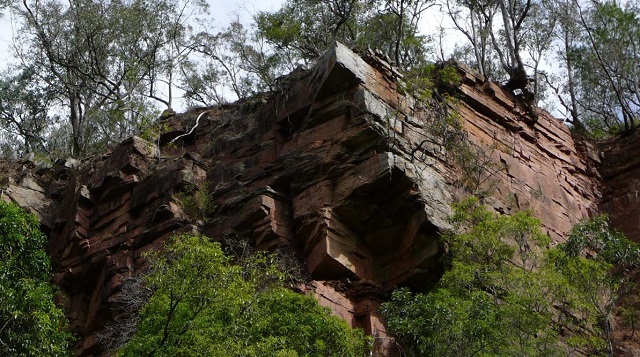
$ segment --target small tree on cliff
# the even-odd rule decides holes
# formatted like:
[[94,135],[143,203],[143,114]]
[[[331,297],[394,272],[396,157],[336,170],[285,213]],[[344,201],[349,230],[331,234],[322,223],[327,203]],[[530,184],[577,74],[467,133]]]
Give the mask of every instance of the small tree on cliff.
[[49,259],[44,249],[46,238],[38,229],[38,222],[34,216],[26,213],[15,205],[0,201],[0,356],[61,356],[70,355],[70,347],[72,336],[67,329],[67,321],[61,309],[54,304],[53,299],[55,291],[49,281],[51,272]]
[[285,274],[280,268],[276,255],[260,252],[244,258],[240,264],[234,264],[217,243],[210,242],[207,237],[185,235],[176,237],[160,252],[153,252],[147,255],[151,270],[144,278],[145,285],[153,291],[151,298],[141,311],[137,331],[128,343],[116,353],[122,356],[361,356],[369,350],[368,341],[360,331],[350,329],[345,322],[331,315],[311,297],[299,294],[284,288]]

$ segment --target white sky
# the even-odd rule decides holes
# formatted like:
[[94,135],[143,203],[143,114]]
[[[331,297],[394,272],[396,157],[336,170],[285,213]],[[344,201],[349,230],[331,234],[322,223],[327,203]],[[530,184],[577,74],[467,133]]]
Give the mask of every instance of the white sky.
[[230,0],[226,1],[222,0],[208,0],[211,16],[216,21],[217,29],[221,29],[230,23],[230,21],[238,17],[244,25],[251,22],[251,17],[259,11],[276,11],[284,2],[284,0]]
[[13,32],[12,28],[11,17],[8,10],[4,10],[6,11],[2,11],[2,16],[0,19],[0,68],[4,68],[8,60],[9,55],[10,57],[9,49]]

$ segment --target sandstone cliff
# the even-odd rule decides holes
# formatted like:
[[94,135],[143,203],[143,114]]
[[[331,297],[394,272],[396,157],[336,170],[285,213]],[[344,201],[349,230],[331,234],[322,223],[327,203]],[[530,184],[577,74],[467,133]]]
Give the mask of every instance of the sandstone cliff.
[[[214,238],[249,239],[261,249],[285,248],[298,253],[312,279],[305,289],[336,314],[376,337],[377,352],[387,356],[394,352],[376,309],[392,288],[402,285],[425,286],[434,283],[440,274],[438,259],[444,248],[438,244],[438,234],[449,227],[450,204],[463,193],[464,172],[451,160],[455,155],[446,144],[447,136],[437,134],[439,114],[402,95],[397,88],[398,75],[384,60],[371,56],[365,60],[338,44],[323,55],[312,69],[290,76],[279,92],[223,107],[198,109],[168,118],[161,126],[168,129],[153,143],[134,136],[101,155],[80,161],[60,160],[50,167],[29,162],[4,163],[3,198],[27,207],[42,219],[42,224],[50,239],[50,252],[55,270],[55,282],[60,286],[73,329],[82,339],[77,352],[84,356],[103,354],[103,349],[96,337],[104,324],[119,313],[116,302],[121,282],[145,265],[141,254],[160,245],[175,232],[198,231]],[[468,140],[475,144],[487,169],[476,171],[475,188],[491,193],[485,199],[499,213],[531,208],[541,219],[545,229],[555,242],[562,241],[569,228],[581,219],[601,211],[607,211],[632,239],[640,240],[637,195],[640,179],[633,140],[625,139],[599,147],[574,138],[564,124],[543,111],[534,122],[516,98],[462,65],[457,65],[462,80],[454,109],[460,114]],[[208,202],[194,202],[200,211],[191,209],[198,191]]]

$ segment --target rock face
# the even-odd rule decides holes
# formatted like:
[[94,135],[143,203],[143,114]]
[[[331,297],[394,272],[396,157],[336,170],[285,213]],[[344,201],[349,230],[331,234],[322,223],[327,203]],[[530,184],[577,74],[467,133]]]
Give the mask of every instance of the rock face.
[[[463,81],[456,92],[459,98],[455,108],[440,105],[441,112],[426,108],[397,91],[397,74],[386,62],[371,55],[366,61],[338,43],[309,70],[290,76],[280,92],[222,107],[200,109],[163,119],[170,130],[161,134],[155,144],[134,136],[103,155],[79,162],[59,161],[49,168],[6,163],[11,166],[2,193],[4,199],[14,201],[38,214],[50,238],[50,252],[55,269],[55,282],[60,286],[73,329],[82,339],[76,350],[82,357],[107,353],[97,338],[105,323],[119,314],[116,302],[122,281],[144,266],[143,252],[159,247],[175,232],[198,231],[216,239],[248,239],[261,249],[285,248],[297,253],[312,278],[305,289],[339,316],[375,337],[377,355],[397,355],[376,308],[396,286],[430,286],[441,275],[438,260],[444,249],[438,242],[438,234],[449,227],[450,204],[463,194],[463,181],[473,172],[474,189],[490,193],[485,199],[498,213],[530,208],[537,213],[551,238],[560,242],[573,224],[603,209],[611,212],[615,222],[628,220],[638,190],[619,191],[620,182],[640,181],[640,171],[615,183],[621,172],[628,172],[625,162],[613,147],[604,154],[602,179],[597,169],[602,156],[596,146],[574,139],[566,126],[543,111],[534,122],[514,96],[461,65],[456,65]],[[460,115],[468,140],[474,144],[480,161],[471,165],[472,171],[462,171],[453,161],[455,146],[447,146],[447,127],[441,123],[454,108]],[[631,235],[639,233],[637,213],[626,227]],[[627,152],[635,150],[631,140]]]
[[545,111],[540,112],[536,121],[532,121],[525,110],[516,99],[494,83],[489,82],[461,66],[464,80],[461,90],[465,96],[460,105],[460,112],[471,140],[480,144],[483,149],[490,152],[495,162],[503,163],[503,167],[495,171],[493,195],[495,199],[494,208],[499,211],[507,210],[503,208],[532,209],[540,219],[554,242],[560,242],[575,223],[598,212],[598,205],[602,192],[600,177],[595,165],[599,160],[597,148],[593,144],[573,138],[568,127]]
[[606,212],[609,216],[613,225],[622,231],[632,240],[640,243],[640,148],[638,144],[640,136],[640,131],[636,130],[628,136],[600,143],[602,161],[599,167],[604,183],[602,200],[600,207],[602,212]]

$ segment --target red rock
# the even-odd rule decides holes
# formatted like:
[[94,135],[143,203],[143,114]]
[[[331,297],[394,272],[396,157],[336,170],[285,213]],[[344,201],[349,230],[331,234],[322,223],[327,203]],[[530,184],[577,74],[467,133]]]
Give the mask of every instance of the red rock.
[[[157,146],[134,136],[105,154],[81,162],[61,161],[48,170],[31,163],[27,168],[27,179],[20,180],[20,164],[0,161],[0,167],[9,173],[1,198],[29,206],[39,216],[50,237],[50,251],[58,285],[68,300],[66,307],[74,332],[82,339],[76,347],[79,356],[99,355],[105,352],[96,336],[113,314],[122,279],[144,268],[144,252],[161,248],[173,233],[199,231],[219,241],[225,236],[248,238],[262,249],[287,247],[298,251],[314,280],[305,288],[337,315],[375,337],[376,354],[387,356],[399,355],[377,310],[386,295],[398,285],[418,286],[435,282],[441,273],[438,259],[444,249],[438,243],[439,233],[449,227],[450,204],[460,195],[460,174],[443,144],[444,139],[430,131],[432,122],[424,106],[395,92],[397,74],[374,56],[363,60],[338,43],[321,57],[315,67],[293,78],[292,87],[272,96],[249,112],[233,107],[208,108],[191,142],[179,140],[175,147]],[[509,93],[465,66],[458,66],[462,79],[458,109],[469,139],[496,164],[480,188],[492,193],[485,201],[498,212],[508,213],[518,209],[533,209],[555,243],[562,241],[575,222],[599,212],[609,212],[615,225],[640,242],[640,149],[637,134],[595,145],[575,138],[561,122],[542,110],[534,123]],[[193,184],[212,201],[215,211],[210,217],[188,217],[179,197]],[[201,111],[172,116],[167,122],[172,138],[184,132],[184,122],[191,123]],[[228,122],[230,111],[243,117]]]

